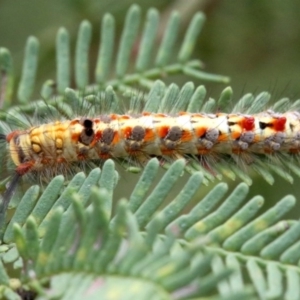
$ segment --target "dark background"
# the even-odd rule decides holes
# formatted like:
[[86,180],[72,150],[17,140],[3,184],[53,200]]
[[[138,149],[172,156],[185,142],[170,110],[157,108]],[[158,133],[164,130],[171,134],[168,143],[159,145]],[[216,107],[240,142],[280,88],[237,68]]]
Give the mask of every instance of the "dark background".
[[[144,16],[148,7],[155,7],[161,11],[161,27],[159,35],[163,32],[167,17],[174,8],[182,13],[182,35],[194,12],[200,10],[205,12],[207,19],[199,40],[194,56],[200,58],[204,63],[208,72],[230,76],[235,100],[239,99],[243,94],[249,92],[257,94],[263,91],[270,91],[273,101],[285,97],[289,97],[294,100],[300,99],[300,22],[299,18],[300,6],[300,1],[264,0],[239,0],[223,1],[217,0],[205,1],[195,0],[177,1],[157,0],[147,1],[136,1],[143,9]],[[59,27],[64,26],[69,30],[74,46],[79,23],[84,19],[88,19],[93,25],[93,39],[91,53],[97,53],[101,18],[105,12],[111,12],[117,19],[118,35],[121,32],[126,10],[135,1],[97,0],[0,0],[0,46],[8,48],[12,53],[14,60],[15,74],[20,74],[22,63],[24,46],[28,36],[32,35],[37,36],[41,43],[38,76],[38,88],[46,79],[55,78],[55,36]],[[277,177],[274,186],[270,186],[260,177],[254,175],[255,181],[251,189],[251,195],[262,194],[269,206],[286,194],[292,193],[300,200],[300,180],[295,178],[295,183],[291,185]],[[128,184],[136,182],[138,176],[121,171],[120,196],[129,194],[131,189]],[[206,84],[208,96],[217,97],[225,85],[213,83]],[[171,81],[176,80],[179,85],[190,79],[179,76]],[[200,189],[199,193],[204,194],[212,187]],[[229,182],[231,187],[236,186],[237,182]],[[39,89],[35,93],[35,98],[39,97]],[[295,217],[299,216],[298,210],[295,210]],[[195,80],[196,85],[204,83]],[[187,174],[182,180],[188,179]]]

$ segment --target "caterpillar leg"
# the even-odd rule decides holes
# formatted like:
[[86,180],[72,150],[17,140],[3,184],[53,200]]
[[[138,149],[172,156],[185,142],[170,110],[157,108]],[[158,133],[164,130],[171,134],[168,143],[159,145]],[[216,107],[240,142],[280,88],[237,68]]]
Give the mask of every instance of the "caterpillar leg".
[[2,238],[5,224],[5,220],[7,208],[17,186],[22,176],[19,173],[15,172],[15,173],[12,178],[12,179],[9,184],[8,187],[2,196],[2,198],[0,201],[0,239]]

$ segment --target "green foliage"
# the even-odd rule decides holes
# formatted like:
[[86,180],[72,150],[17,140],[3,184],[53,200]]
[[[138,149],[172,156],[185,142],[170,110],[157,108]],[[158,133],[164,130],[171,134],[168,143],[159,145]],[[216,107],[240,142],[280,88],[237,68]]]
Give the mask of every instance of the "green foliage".
[[[5,231],[3,239],[2,260],[6,264],[13,264],[16,269],[23,268],[22,277],[18,279],[18,284],[44,294],[46,290],[42,285],[43,279],[49,279],[56,296],[66,299],[74,294],[82,295],[91,289],[101,298],[111,292],[111,286],[128,285],[137,286],[133,291],[129,287],[126,297],[137,297],[141,299],[149,299],[149,293],[154,294],[154,298],[170,299],[177,293],[181,295],[178,299],[194,296],[203,296],[218,292],[225,299],[253,296],[255,291],[263,298],[270,293],[279,296],[283,293],[290,294],[299,277],[298,271],[300,235],[299,237],[299,221],[282,220],[283,216],[296,205],[294,197],[288,195],[267,211],[257,216],[264,202],[263,197],[257,196],[247,201],[248,186],[242,183],[226,198],[227,187],[226,183],[219,183],[195,206],[189,212],[182,214],[204,179],[201,172],[195,172],[190,178],[176,198],[157,213],[157,208],[163,204],[168,193],[177,183],[184,169],[185,161],[179,160],[172,164],[162,179],[150,193],[148,192],[160,166],[156,159],[151,159],[147,165],[128,201],[122,200],[118,202],[116,213],[112,214],[113,198],[117,174],[114,169],[114,163],[110,160],[105,163],[101,171],[97,168],[91,171],[87,177],[82,173],[77,173],[64,189],[62,175],[53,179],[40,197],[37,196],[38,186],[34,186],[25,193]],[[4,295],[11,291],[12,282],[2,265],[2,290]],[[282,279],[285,275],[287,285],[286,289]],[[250,289],[249,278],[254,287]],[[85,284],[74,284],[79,281]]]
[[[102,19],[100,46],[94,72],[94,83],[90,85],[89,76],[90,71],[89,62],[89,51],[92,28],[88,21],[83,21],[80,26],[75,50],[74,71],[75,84],[77,89],[86,93],[101,90],[110,84],[117,90],[133,92],[133,87],[145,88],[147,89],[153,86],[153,79],[167,76],[172,74],[181,73],[205,80],[224,82],[228,82],[228,77],[204,73],[198,69],[203,66],[199,60],[190,60],[199,33],[205,18],[202,13],[197,13],[191,21],[181,45],[178,55],[174,57],[173,48],[178,35],[179,17],[177,12],[171,16],[156,56],[153,62],[153,52],[159,19],[159,13],[155,8],[148,11],[142,35],[139,37],[139,30],[141,15],[141,10],[137,5],[133,5],[127,13],[124,27],[118,47],[115,66],[112,62],[115,49],[115,20],[110,14],[106,14]],[[71,56],[69,36],[68,32],[64,27],[57,32],[56,45],[56,54],[57,66],[55,83],[51,80],[47,80],[40,91],[44,99],[49,99],[53,94],[63,95],[70,84],[72,78],[71,73]],[[37,75],[39,42],[35,37],[29,37],[27,41],[21,79],[18,87],[17,100],[21,105],[29,102],[34,89],[35,79]],[[12,59],[8,50],[0,47],[0,62],[2,74],[2,102],[9,103],[12,93],[12,85],[5,85],[7,80],[11,82],[13,77]],[[130,73],[129,64],[135,43],[138,36],[141,42],[136,55],[136,59],[132,73]],[[114,77],[110,80],[113,71]],[[175,64],[170,62],[175,60]]]
[[[13,199],[11,215],[2,231],[0,251],[0,294],[2,298],[16,299],[30,291],[38,294],[38,299],[133,299],[263,299],[299,299],[300,221],[284,219],[284,215],[294,208],[296,200],[289,194],[272,207],[259,214],[265,200],[260,195],[247,200],[251,178],[231,162],[223,160],[213,168],[219,180],[223,176],[233,179],[237,176],[246,182],[240,184],[227,196],[228,186],[223,182],[219,183],[202,199],[191,205],[198,188],[217,179],[195,162],[188,165],[182,160],[163,164],[167,171],[153,188],[153,181],[158,177],[159,161],[151,158],[143,171],[124,160],[120,163],[130,171],[142,172],[128,200],[122,199],[115,204],[113,200],[119,177],[113,161],[107,160],[101,168],[93,168],[86,174],[80,171],[69,180],[60,175],[52,179],[45,189],[36,185],[28,189],[19,202]],[[17,106],[10,105],[14,94],[13,62],[8,50],[0,48],[1,86],[1,101],[7,110],[1,111],[1,128],[12,121],[26,123],[23,113],[41,115],[45,112],[72,118],[75,108],[90,102],[104,108],[104,112],[117,112],[121,110],[119,91],[131,96],[130,110],[134,111],[140,104],[146,111],[176,113],[183,110],[190,112],[213,112],[217,110],[251,113],[259,112],[270,101],[270,95],[264,92],[255,97],[251,93],[244,96],[231,108],[232,92],[230,87],[224,89],[219,98],[206,100],[205,86],[196,87],[189,81],[180,89],[175,83],[167,87],[159,78],[179,73],[206,80],[228,81],[226,77],[204,73],[199,70],[201,62],[191,60],[193,48],[204,19],[202,13],[196,13],[189,26],[176,57],[174,49],[179,25],[179,13],[172,13],[153,63],[152,58],[159,18],[158,12],[153,8],[148,11],[139,47],[132,70],[130,66],[131,53],[138,35],[141,16],[140,8],[134,4],[127,14],[117,52],[114,56],[115,19],[107,13],[102,20],[100,45],[92,84],[89,79],[89,46],[92,28],[88,20],[81,23],[76,44],[74,67],[75,90],[70,88],[72,80],[69,34],[63,27],[58,32],[56,41],[57,55],[57,80],[47,80],[40,90],[44,101],[31,101],[37,72],[39,43],[36,38],[30,37],[27,42],[22,75],[17,91]],[[285,172],[286,166],[299,177],[300,168],[283,157],[281,166],[274,166],[271,159],[258,161],[252,167],[270,183],[274,182],[272,171],[291,182],[294,178]],[[185,170],[191,175],[176,197],[166,204],[166,198],[172,189],[181,183],[180,179]],[[299,110],[300,102],[291,103],[284,97],[273,105],[273,109],[279,112],[289,106]],[[145,88],[145,96],[141,97],[137,89]],[[91,115],[97,112],[89,105]]]

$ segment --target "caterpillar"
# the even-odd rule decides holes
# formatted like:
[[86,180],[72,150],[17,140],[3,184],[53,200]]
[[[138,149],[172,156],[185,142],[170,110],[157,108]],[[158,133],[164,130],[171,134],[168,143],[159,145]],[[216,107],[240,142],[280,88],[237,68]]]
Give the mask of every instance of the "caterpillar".
[[128,157],[141,164],[151,156],[178,158],[182,158],[186,155],[203,156],[208,155],[214,152],[228,155],[246,153],[263,154],[267,155],[280,150],[293,154],[300,152],[300,114],[296,112],[291,112],[283,114],[277,114],[272,111],[268,111],[257,115],[229,114],[220,113],[214,114],[187,113],[183,112],[173,116],[165,114],[153,114],[145,112],[140,116],[120,115],[113,114],[100,116],[96,118],[77,118],[70,121],[59,121],[29,128],[25,130],[17,130],[13,131],[5,137],[8,144],[11,158],[16,166],[16,173],[21,176],[33,171],[40,172],[49,172],[48,168],[58,169],[58,166],[76,161],[97,160],[105,160],[109,158]]
[[[278,154],[284,154],[294,156],[300,152],[300,113],[296,111],[289,111],[281,114],[269,109],[255,114],[217,112],[213,113],[179,111],[171,113],[142,111],[123,114],[107,113],[79,116],[72,119],[57,120],[30,126],[29,128],[12,130],[6,134],[0,134],[0,139],[6,143],[9,157],[15,166],[14,175],[9,186],[3,196],[6,207],[20,178],[29,174],[34,174],[46,178],[50,178],[57,174],[64,173],[73,163],[88,164],[93,161],[98,165],[109,158],[116,159],[124,159],[135,165],[144,166],[150,157],[157,157],[163,162],[183,158],[187,161],[192,160],[213,174],[215,166],[224,160],[232,159],[246,165],[251,165],[257,156],[269,158]],[[87,109],[88,112],[91,107],[95,108],[96,103]]]

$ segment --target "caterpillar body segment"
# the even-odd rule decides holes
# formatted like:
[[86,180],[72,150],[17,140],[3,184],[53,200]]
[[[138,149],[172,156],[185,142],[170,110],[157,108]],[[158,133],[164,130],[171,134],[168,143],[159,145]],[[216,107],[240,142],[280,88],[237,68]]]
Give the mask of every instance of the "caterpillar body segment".
[[286,153],[297,154],[300,149],[300,114],[296,112],[290,112],[279,114],[269,110],[265,112],[253,115],[219,113],[215,114],[189,113],[183,112],[173,115],[158,113],[143,113],[135,116],[127,115],[108,114],[93,118],[84,117],[66,121],[58,121],[29,128],[25,130],[14,130],[6,136],[10,156],[16,167],[16,172],[21,176],[31,172],[39,172],[53,170],[53,174],[60,170],[60,166],[74,162],[101,161],[111,158],[131,158],[140,164],[144,164],[148,158],[154,156],[173,159],[189,156],[202,158],[211,155],[240,155],[243,160],[243,153],[266,155],[277,153]]

